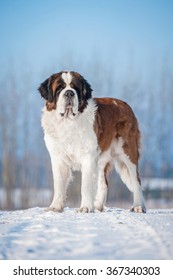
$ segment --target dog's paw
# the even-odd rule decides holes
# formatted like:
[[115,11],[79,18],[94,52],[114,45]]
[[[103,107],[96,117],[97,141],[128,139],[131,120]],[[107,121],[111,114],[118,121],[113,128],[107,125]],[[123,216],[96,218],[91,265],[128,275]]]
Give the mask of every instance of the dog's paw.
[[132,207],[130,211],[132,212],[141,213],[146,213],[146,209],[145,206],[136,206]]
[[49,207],[45,209],[45,212],[53,211],[54,212],[62,213],[63,212],[63,208],[61,208]]
[[78,213],[93,213],[94,211],[94,209],[92,208],[85,207],[81,207],[75,211]]
[[100,203],[96,201],[94,204],[95,209],[101,212],[105,209],[104,208],[103,204]]

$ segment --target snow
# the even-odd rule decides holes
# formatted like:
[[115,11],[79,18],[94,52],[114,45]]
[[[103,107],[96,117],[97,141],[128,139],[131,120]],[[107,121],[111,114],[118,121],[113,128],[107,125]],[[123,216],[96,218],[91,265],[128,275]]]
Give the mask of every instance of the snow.
[[11,211],[0,211],[0,260],[16,260],[23,259],[27,260],[58,259],[68,260],[83,259],[97,260],[106,259],[127,259],[131,260],[136,259],[173,259],[173,209],[165,209],[150,210],[145,214],[132,213],[128,210],[117,208],[106,208],[103,213],[98,212],[87,214],[82,214],[76,213],[76,209],[72,208],[65,208],[64,213],[45,212],[43,208],[36,207],[25,210]]
[[151,190],[155,190],[157,191],[159,190],[166,191],[170,190],[171,192],[173,189],[173,179],[171,178],[142,178],[142,185],[144,189],[147,189],[151,191]]

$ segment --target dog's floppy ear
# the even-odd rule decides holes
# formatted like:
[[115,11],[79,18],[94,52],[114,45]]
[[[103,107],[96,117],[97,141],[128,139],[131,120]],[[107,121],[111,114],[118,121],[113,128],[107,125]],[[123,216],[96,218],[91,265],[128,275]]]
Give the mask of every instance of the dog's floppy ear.
[[51,102],[53,102],[53,98],[52,83],[52,75],[51,77],[47,79],[42,83],[41,84],[39,88],[38,89],[38,90],[43,98],[48,101]]
[[89,83],[83,78],[82,80],[83,82],[83,93],[85,100],[87,100],[91,98],[92,96],[92,89]]
[[81,76],[82,88],[82,95],[80,97],[79,108],[79,112],[83,112],[83,111],[86,107],[88,103],[87,100],[89,100],[92,96],[92,89],[89,83]]

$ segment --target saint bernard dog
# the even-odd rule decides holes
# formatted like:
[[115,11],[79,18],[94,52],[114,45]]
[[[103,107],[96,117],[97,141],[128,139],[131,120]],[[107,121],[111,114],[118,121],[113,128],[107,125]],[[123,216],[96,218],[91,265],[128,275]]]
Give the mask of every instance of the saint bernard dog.
[[44,132],[44,139],[51,158],[52,169],[54,185],[54,193],[52,202],[48,210],[62,212],[65,204],[67,187],[70,180],[72,170],[81,170],[82,174],[81,191],[81,204],[78,212],[90,213],[96,209],[102,212],[106,201],[108,185],[108,175],[113,166],[119,174],[122,180],[133,194],[133,205],[130,211],[139,212],[146,212],[138,170],[138,162],[140,154],[140,133],[137,120],[132,110],[128,104],[118,99],[112,98],[92,98],[92,90],[90,85],[83,76],[76,72],[63,71],[52,75],[42,83],[38,89],[41,95],[46,101],[42,114],[42,125]]

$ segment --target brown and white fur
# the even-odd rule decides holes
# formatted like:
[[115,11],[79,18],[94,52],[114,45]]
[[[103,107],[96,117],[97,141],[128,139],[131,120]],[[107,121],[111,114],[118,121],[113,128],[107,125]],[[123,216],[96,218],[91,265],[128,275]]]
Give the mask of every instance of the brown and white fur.
[[113,166],[119,174],[122,180],[133,194],[133,205],[130,211],[139,212],[146,212],[138,171],[138,162],[140,154],[140,133],[137,120],[132,110],[128,104],[120,100],[112,98],[92,98],[92,89],[88,82],[78,72],[72,72],[63,71],[59,73],[54,74],[42,83],[38,89],[41,95],[46,101],[43,111],[42,118],[42,126],[44,130],[44,139],[51,158],[54,186],[54,192],[53,201],[48,209],[59,212],[63,211],[66,195],[67,187],[71,177],[71,170],[81,170],[82,174],[81,195],[81,205],[78,212],[92,212],[96,209],[102,211],[106,201],[108,184],[107,177],[110,170]]

